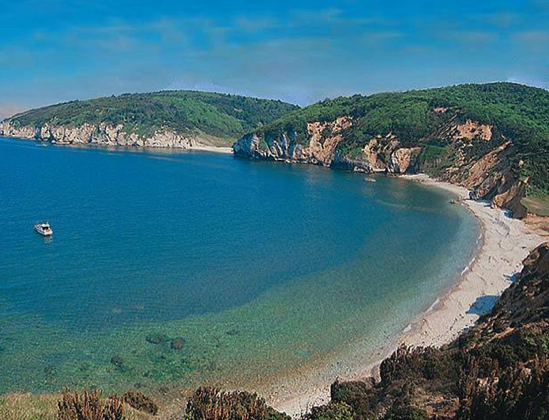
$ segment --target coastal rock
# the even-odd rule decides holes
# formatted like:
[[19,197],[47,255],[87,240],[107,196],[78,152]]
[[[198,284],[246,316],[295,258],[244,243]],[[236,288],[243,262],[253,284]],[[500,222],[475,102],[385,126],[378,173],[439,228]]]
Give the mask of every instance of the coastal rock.
[[303,150],[303,157],[312,163],[317,164],[321,164],[324,166],[329,166],[333,160],[336,148],[343,138],[343,132],[352,125],[352,119],[349,117],[341,117],[331,122],[314,122],[306,124],[309,137],[309,146]]
[[176,338],[172,340],[170,344],[171,349],[174,350],[178,351],[183,349],[184,345],[185,342],[183,338]]
[[146,339],[147,342],[153,344],[159,344],[163,343],[167,341],[167,337],[165,335],[156,333],[147,336]]
[[140,147],[170,148],[185,149],[208,144],[207,140],[202,142],[198,135],[189,134],[184,135],[168,129],[160,129],[149,135],[140,136],[135,133],[128,133],[122,124],[112,125],[101,123],[96,125],[87,123],[73,127],[62,125],[54,125],[46,123],[39,127],[24,126],[20,127],[8,120],[0,124],[0,135],[11,137],[36,140],[64,145],[86,145],[109,146]]
[[[350,149],[339,147],[344,142],[347,131],[353,126],[353,117],[339,117],[331,121],[316,121],[307,123],[307,138],[298,140],[298,135],[294,130],[276,131],[263,133],[260,131],[246,135],[234,144],[233,149],[236,156],[285,162],[314,164],[358,172],[369,173],[381,172],[395,174],[408,174],[429,171],[439,165],[443,167],[435,174],[439,179],[463,186],[473,191],[470,198],[491,201],[492,205],[511,210],[514,218],[524,218],[527,214],[527,209],[520,201],[525,197],[527,181],[519,181],[514,165],[516,151],[512,142],[504,138],[493,146],[488,146],[484,154],[470,156],[472,147],[483,149],[477,144],[491,142],[494,137],[493,127],[487,124],[481,124],[470,119],[462,121],[456,116],[448,116],[440,127],[413,147],[405,147],[399,138],[391,132],[385,135],[379,135],[362,142],[352,141],[358,146]],[[431,152],[435,150],[442,154],[448,149],[452,150],[452,155],[445,165],[440,155],[423,159],[423,153],[433,139],[435,146],[429,146]],[[436,114],[446,114],[449,108],[439,107]]]
[[17,127],[9,122],[2,122],[0,125],[0,135],[8,137],[16,137],[26,139],[37,139],[38,131],[33,127],[27,126],[21,127]]
[[526,196],[526,183],[519,180],[513,171],[512,160],[515,153],[514,146],[508,141],[489,152],[479,159],[458,168],[452,168],[444,174],[443,178],[472,190],[471,198],[477,200],[490,200],[493,206],[509,209],[515,218],[524,218],[527,214],[527,209],[520,201]]
[[243,137],[233,145],[233,151],[236,156],[297,163],[311,163],[326,166],[330,166],[334,158],[337,145],[343,138],[343,132],[352,125],[352,117],[340,117],[331,122],[313,122],[307,124],[308,139],[306,143],[298,141],[296,132],[291,130],[277,135],[268,133],[262,138],[254,132]]
[[110,361],[111,363],[112,364],[119,367],[123,365],[124,361],[122,357],[118,356],[113,356]]
[[399,148],[392,153],[389,161],[387,167],[387,172],[397,174],[404,174],[408,172],[414,172],[413,169],[416,163],[417,157],[422,149],[418,148]]
[[362,160],[367,162],[370,171],[375,172],[386,172],[387,165],[385,161],[385,157],[387,153],[394,149],[398,143],[392,136],[388,136],[386,144],[382,143],[381,139],[376,138],[370,139],[363,149],[362,154]]

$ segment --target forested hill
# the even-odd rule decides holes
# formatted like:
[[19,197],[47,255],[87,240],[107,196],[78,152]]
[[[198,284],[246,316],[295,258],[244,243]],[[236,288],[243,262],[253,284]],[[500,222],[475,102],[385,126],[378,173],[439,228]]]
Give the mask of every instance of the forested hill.
[[[158,131],[174,132],[180,135],[204,135],[226,140],[230,143],[245,133],[257,129],[290,112],[296,110],[297,106],[275,100],[259,99],[233,95],[191,91],[164,91],[155,93],[127,94],[59,104],[33,110],[16,115],[4,122],[4,127],[8,124],[14,129],[26,128],[30,130],[55,127],[72,128],[88,125],[96,127],[117,127],[128,135],[135,134],[141,138],[148,138]],[[38,131],[37,136],[47,141]],[[6,134],[10,135],[7,128],[3,128]]]
[[483,198],[492,198],[513,187],[509,197],[500,198],[504,201],[519,196],[549,193],[549,91],[511,83],[492,83],[488,84],[471,84],[398,93],[383,93],[367,96],[357,95],[328,100],[294,111],[242,138],[234,147],[237,155],[278,160],[304,162],[371,172],[383,171],[397,173],[425,172],[478,190]]

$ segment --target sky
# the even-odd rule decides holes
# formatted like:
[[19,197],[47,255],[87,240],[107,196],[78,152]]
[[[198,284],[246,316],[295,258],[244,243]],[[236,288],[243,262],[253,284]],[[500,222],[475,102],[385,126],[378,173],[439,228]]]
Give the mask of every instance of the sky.
[[350,0],[328,1],[271,0],[193,1],[133,0],[2,0],[0,6],[0,119],[26,109],[65,101],[132,92],[184,89],[215,91],[278,99],[302,105],[341,95],[394,91],[472,82],[509,81],[549,88],[549,0],[367,1]]

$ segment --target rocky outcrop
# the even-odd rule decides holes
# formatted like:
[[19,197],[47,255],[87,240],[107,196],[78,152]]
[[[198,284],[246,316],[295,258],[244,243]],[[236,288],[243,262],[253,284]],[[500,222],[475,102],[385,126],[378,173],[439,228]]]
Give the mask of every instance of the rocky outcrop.
[[352,117],[341,117],[331,122],[311,122],[307,124],[307,142],[297,142],[297,135],[294,131],[286,132],[276,135],[267,132],[263,137],[256,133],[252,133],[243,137],[233,145],[233,150],[236,156],[295,163],[306,163],[332,167],[343,167],[354,171],[365,172],[384,172],[398,174],[413,172],[421,148],[402,148],[397,138],[391,134],[384,137],[378,136],[372,139],[361,149],[356,150],[354,154],[343,154],[338,151],[338,146],[344,138],[345,131],[352,126]]
[[387,166],[387,171],[390,173],[401,174],[405,174],[410,170],[414,168],[417,162],[417,157],[422,149],[419,148],[398,148],[390,155],[390,159]]
[[[526,184],[518,179],[513,160],[517,154],[511,141],[505,140],[501,145],[487,151],[479,156],[471,155],[471,150],[481,144],[490,142],[494,136],[492,126],[475,122],[470,119],[463,121],[456,116],[447,118],[447,122],[429,136],[416,142],[414,146],[404,146],[402,141],[391,133],[384,136],[378,135],[368,140],[357,142],[363,146],[349,147],[345,139],[347,131],[353,124],[353,117],[340,117],[332,121],[308,122],[307,127],[307,137],[299,140],[296,131],[287,130],[280,133],[260,132],[249,134],[235,143],[233,147],[236,156],[296,163],[308,163],[366,173],[380,172],[392,174],[402,174],[415,173],[432,169],[429,164],[421,160],[422,152],[430,139],[444,139],[454,152],[452,160],[435,174],[438,178],[472,189],[471,198],[490,200],[494,206],[506,208],[512,211],[514,218],[524,218],[527,213],[526,207],[520,203],[526,192]],[[447,108],[437,108],[437,113],[447,113]]]
[[466,187],[472,190],[471,198],[478,199],[490,200],[494,206],[510,209],[516,218],[524,218],[527,213],[526,207],[520,203],[526,194],[526,183],[518,180],[513,169],[513,159],[515,152],[512,142],[508,141],[502,145],[487,153],[479,159],[466,163],[459,164],[450,168],[441,175],[443,179]]
[[492,127],[487,124],[480,124],[469,119],[464,122],[456,125],[455,127],[454,138],[457,139],[468,139],[466,140],[481,139],[487,141],[492,140]]
[[123,125],[93,124],[85,124],[74,127],[46,123],[39,127],[17,126],[8,120],[0,124],[0,135],[17,138],[30,139],[59,144],[72,145],[85,144],[103,146],[150,147],[187,149],[207,143],[196,135],[188,134],[181,134],[169,129],[159,129],[146,136],[141,136],[136,133],[126,131]]
[[352,119],[348,117],[341,117],[331,122],[313,122],[307,124],[308,142],[304,143],[297,142],[297,134],[293,131],[286,131],[278,135],[268,133],[262,138],[256,133],[246,135],[234,144],[233,151],[237,156],[288,162],[317,164],[325,166],[330,166],[335,156],[337,146],[343,140],[343,132],[352,125]]

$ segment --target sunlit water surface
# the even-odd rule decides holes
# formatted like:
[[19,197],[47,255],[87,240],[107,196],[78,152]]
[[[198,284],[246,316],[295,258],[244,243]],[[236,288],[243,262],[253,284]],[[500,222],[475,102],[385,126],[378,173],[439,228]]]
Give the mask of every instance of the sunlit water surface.
[[[377,176],[377,182],[364,182],[364,176],[317,167],[237,160],[228,155],[191,152],[127,152],[47,146],[32,142],[0,139],[0,392],[19,390],[48,391],[70,386],[98,386],[109,391],[122,391],[132,386],[153,392],[210,382],[239,384],[271,378],[339,355],[358,342],[367,354],[400,331],[449,287],[471,258],[479,232],[477,222],[463,207],[450,204],[450,197],[444,192],[401,179]],[[32,225],[47,218],[53,226],[54,238],[48,241],[34,233]]]

